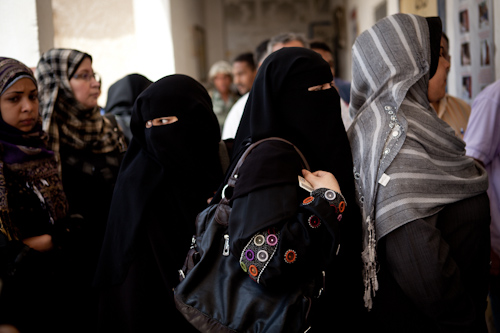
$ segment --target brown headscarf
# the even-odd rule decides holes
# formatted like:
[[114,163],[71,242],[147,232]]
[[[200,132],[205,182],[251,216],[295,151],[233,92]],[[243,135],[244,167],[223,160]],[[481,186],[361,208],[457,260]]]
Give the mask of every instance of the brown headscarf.
[[[46,149],[46,135],[43,131],[40,119],[31,131],[24,132],[6,123],[0,116],[0,230],[10,241],[24,238],[10,218],[10,209],[7,197],[8,191],[5,173],[6,168],[24,179],[29,186],[38,196],[40,200],[46,207],[51,217],[55,220],[66,216],[68,206],[59,176],[53,152]],[[0,57],[0,97],[13,83],[22,78],[29,78],[36,84],[36,80],[29,68],[15,59]]]

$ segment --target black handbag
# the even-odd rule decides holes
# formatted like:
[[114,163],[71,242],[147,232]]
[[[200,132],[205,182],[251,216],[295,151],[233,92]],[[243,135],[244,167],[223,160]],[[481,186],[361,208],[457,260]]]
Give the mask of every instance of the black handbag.
[[[252,280],[241,270],[239,260],[229,253],[228,221],[231,210],[228,199],[223,192],[222,199],[218,204],[211,205],[198,215],[196,221],[196,234],[193,238],[193,244],[189,251],[183,269],[179,270],[181,281],[174,291],[175,306],[193,326],[202,332],[303,332],[309,329],[308,318],[313,301],[321,292],[323,285],[323,276],[318,280],[314,279],[292,290],[280,291],[268,289]],[[293,144],[280,138],[267,138],[250,145],[238,162],[225,187],[234,187],[237,180],[238,170],[251,150],[263,141],[278,140]],[[310,169],[301,152],[294,146],[301,157],[305,168]]]

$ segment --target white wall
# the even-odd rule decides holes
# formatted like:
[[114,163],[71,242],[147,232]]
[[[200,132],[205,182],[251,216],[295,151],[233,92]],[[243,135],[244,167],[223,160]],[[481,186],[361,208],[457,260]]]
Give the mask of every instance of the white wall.
[[52,0],[54,23],[54,47],[77,49],[90,54],[93,58],[93,67],[102,77],[102,93],[99,99],[99,105],[105,106],[109,86],[126,75],[132,73],[139,73],[154,81],[164,76],[175,72],[175,65],[171,32],[170,11],[170,0],[113,0],[99,1],[77,0]]
[[36,67],[40,55],[39,44],[39,35],[36,0],[0,0],[0,13],[2,13],[2,17],[0,20],[0,56],[14,58],[24,63],[29,67]]
[[[167,75],[174,74],[176,66],[175,67],[174,47],[172,37],[172,26],[171,15],[174,14],[171,10],[171,0],[133,0],[133,16],[135,27],[134,35],[136,43],[132,47],[134,52],[132,56],[125,54],[134,65],[137,70],[151,80],[155,81]],[[119,3],[124,0],[118,0]]]

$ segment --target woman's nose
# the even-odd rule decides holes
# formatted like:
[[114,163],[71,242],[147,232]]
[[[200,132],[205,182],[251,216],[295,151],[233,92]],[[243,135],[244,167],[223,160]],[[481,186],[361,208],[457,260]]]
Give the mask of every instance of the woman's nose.
[[37,103],[34,103],[30,100],[28,98],[24,98],[21,107],[21,112],[32,112],[35,108],[35,104]]

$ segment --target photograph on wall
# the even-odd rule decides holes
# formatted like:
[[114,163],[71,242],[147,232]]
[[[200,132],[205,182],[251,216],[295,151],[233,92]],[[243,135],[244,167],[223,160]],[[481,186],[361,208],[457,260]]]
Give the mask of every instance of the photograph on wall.
[[488,44],[488,39],[487,41],[486,39],[481,41],[480,56],[480,62],[481,66],[486,66],[490,65],[491,61],[490,60],[490,48]]
[[460,0],[453,3],[453,26],[450,30],[449,34],[454,36],[453,40],[457,42],[452,45],[452,52],[451,56],[458,60],[455,62],[452,61],[451,76],[456,79],[448,82],[452,85],[451,92],[461,96],[467,103],[471,103],[480,92],[482,87],[486,86],[495,80],[495,45],[493,35],[494,33],[493,28],[494,24],[492,16],[493,0]]
[[467,9],[466,9],[459,12],[460,31],[461,33],[465,33],[469,32],[469,14]]
[[472,96],[472,80],[471,76],[466,76],[462,77],[462,98],[466,100],[470,100]]
[[466,43],[461,44],[461,56],[460,54],[461,60],[461,65],[464,66],[468,66],[471,64],[470,45],[467,41]]
[[488,26],[489,26],[489,17],[488,8],[486,0],[478,4],[478,8],[479,24],[478,23],[479,29],[482,29]]

